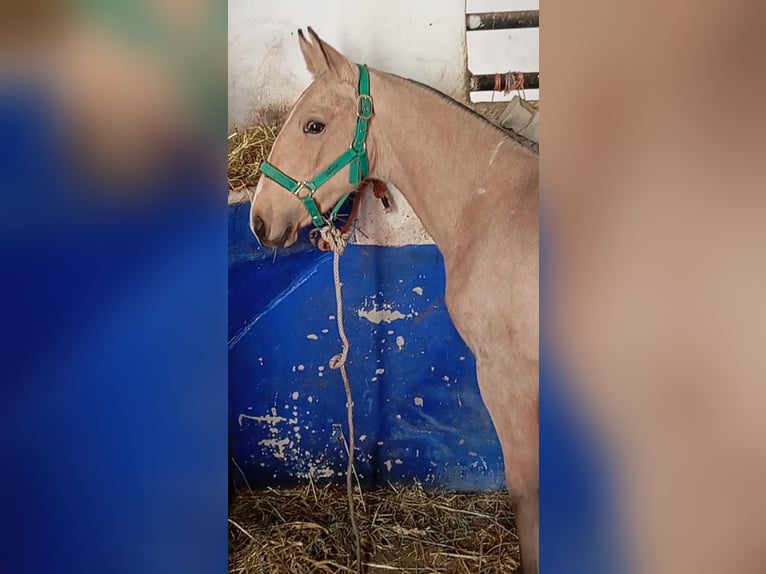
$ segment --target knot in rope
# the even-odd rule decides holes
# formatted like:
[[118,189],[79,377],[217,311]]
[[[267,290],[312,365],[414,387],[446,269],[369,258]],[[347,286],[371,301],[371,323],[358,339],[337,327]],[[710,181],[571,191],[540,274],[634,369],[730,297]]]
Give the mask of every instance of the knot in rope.
[[332,356],[329,361],[329,365],[330,369],[337,370],[346,364],[347,353],[345,352]]
[[351,234],[350,232],[344,232],[333,225],[329,224],[321,228],[311,230],[310,235],[311,242],[323,251],[332,251],[340,256],[344,253],[349,241]]

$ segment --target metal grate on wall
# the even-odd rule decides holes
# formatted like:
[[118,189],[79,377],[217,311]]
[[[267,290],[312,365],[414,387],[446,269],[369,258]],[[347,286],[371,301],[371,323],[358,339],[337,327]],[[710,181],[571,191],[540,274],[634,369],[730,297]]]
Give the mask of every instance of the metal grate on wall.
[[505,102],[511,99],[523,81],[525,100],[539,101],[539,0],[466,0],[466,37],[468,70],[470,74],[470,94],[472,102]]

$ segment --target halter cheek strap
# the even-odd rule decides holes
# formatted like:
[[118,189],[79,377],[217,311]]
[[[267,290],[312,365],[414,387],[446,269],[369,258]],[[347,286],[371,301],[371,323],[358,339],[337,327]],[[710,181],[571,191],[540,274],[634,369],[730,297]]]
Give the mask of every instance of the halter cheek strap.
[[373,114],[373,101],[370,95],[370,85],[369,72],[366,66],[357,64],[359,71],[358,95],[356,103],[357,122],[353,141],[349,148],[325,169],[312,179],[302,182],[292,178],[267,161],[263,162],[260,167],[262,174],[275,182],[300,199],[310,216],[315,227],[323,227],[333,220],[350,194],[344,195],[331,211],[328,219],[323,216],[313,196],[317,190],[346,166],[349,165],[349,183],[356,188],[367,177],[369,170],[369,161],[366,148],[366,142],[369,121]]

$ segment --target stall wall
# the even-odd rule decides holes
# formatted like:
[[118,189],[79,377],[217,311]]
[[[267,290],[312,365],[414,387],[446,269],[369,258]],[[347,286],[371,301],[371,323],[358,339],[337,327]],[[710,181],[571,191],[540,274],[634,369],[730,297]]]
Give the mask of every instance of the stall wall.
[[416,2],[401,0],[324,0],[320,2],[288,0],[229,0],[229,126],[246,126],[257,118],[259,113],[274,107],[290,106],[311,81],[299,50],[297,30],[311,25],[320,36],[349,57],[359,62],[426,83],[462,100],[466,100],[465,0],[420,0]]

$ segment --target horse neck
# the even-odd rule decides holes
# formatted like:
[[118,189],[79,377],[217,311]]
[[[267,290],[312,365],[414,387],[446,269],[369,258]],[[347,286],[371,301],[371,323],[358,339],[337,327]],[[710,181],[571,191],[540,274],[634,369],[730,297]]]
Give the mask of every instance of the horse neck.
[[518,196],[529,189],[531,179],[537,180],[537,158],[489,123],[436,92],[425,87],[398,77],[374,71],[371,81],[375,112],[370,131],[371,176],[394,184],[405,196],[427,231],[445,256],[457,243],[456,231],[467,212],[476,221],[475,209],[486,209],[486,218],[493,217],[492,205],[501,209],[518,201]]

